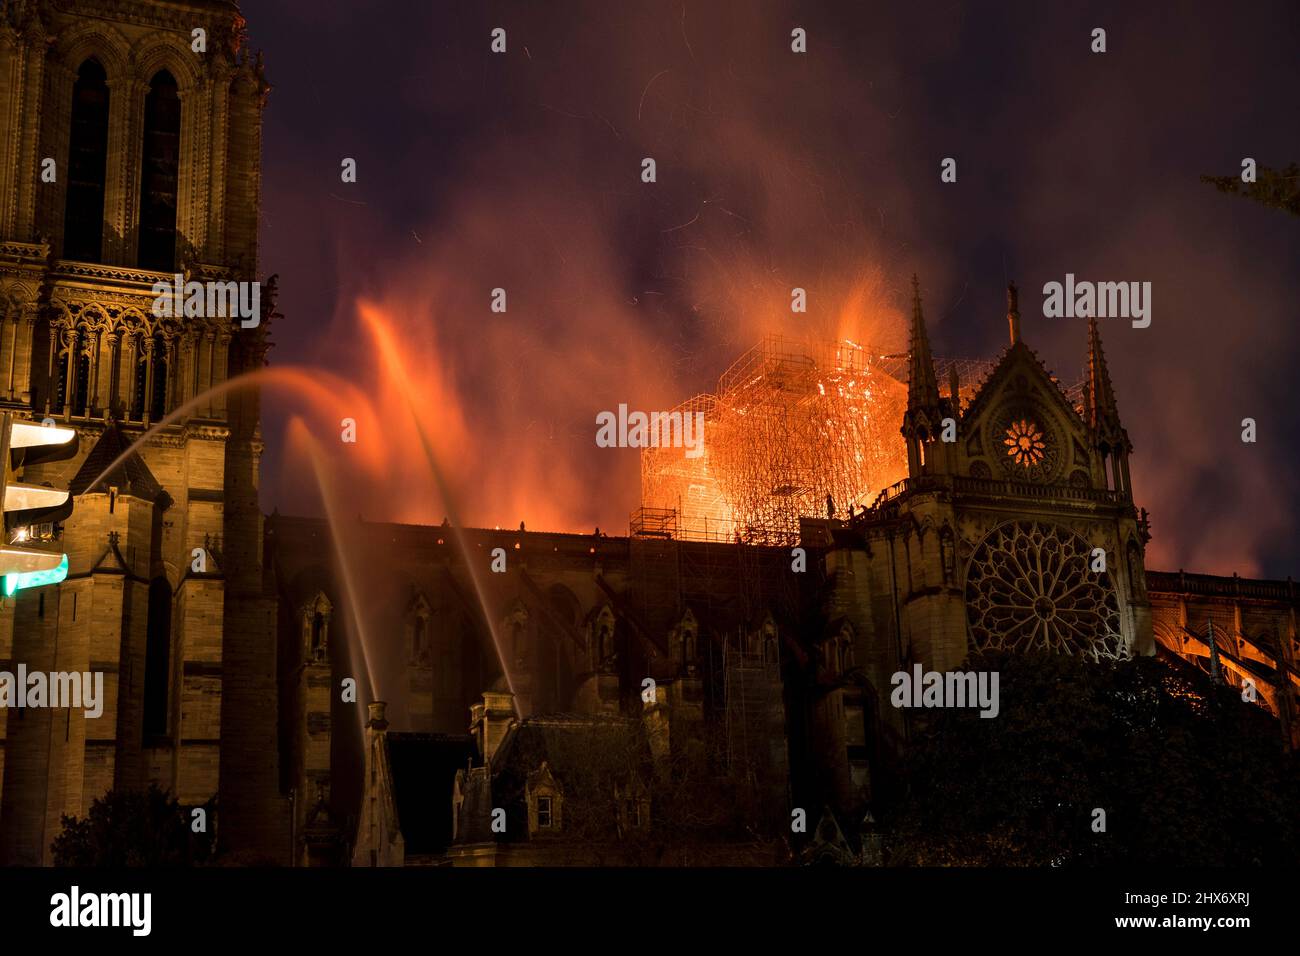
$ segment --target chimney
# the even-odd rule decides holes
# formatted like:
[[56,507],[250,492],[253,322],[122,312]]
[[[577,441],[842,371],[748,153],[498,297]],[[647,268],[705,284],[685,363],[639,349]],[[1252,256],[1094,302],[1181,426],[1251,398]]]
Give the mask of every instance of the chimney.
[[368,714],[367,729],[375,734],[380,734],[387,729],[388,723],[385,717],[386,701],[376,700],[367,705]]
[[470,731],[485,762],[489,762],[516,721],[514,696],[498,682],[493,688],[484,692],[482,701],[471,706],[471,720]]

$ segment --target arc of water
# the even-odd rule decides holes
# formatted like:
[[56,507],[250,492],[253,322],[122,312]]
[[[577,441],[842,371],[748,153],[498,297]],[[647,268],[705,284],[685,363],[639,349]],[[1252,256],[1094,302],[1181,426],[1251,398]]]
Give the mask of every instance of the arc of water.
[[400,391],[405,397],[406,409],[417,433],[434,482],[446,508],[449,525],[464,560],[474,588],[509,691],[516,716],[520,714],[513,681],[497,629],[489,612],[480,570],[470,555],[456,507],[453,492],[439,463],[411,397],[414,393],[402,354],[382,320],[370,310],[362,308],[362,316],[377,344],[383,364],[396,381]]
[[[289,421],[288,430],[292,440],[301,442],[306,451],[315,476],[330,529],[332,542],[357,643],[361,648],[363,671],[366,680],[367,704],[376,698],[367,634],[357,595],[352,557],[345,545],[338,530],[335,489],[321,458],[319,445],[302,420],[296,415]],[[363,729],[365,724],[365,707],[358,707]]]
[[337,376],[322,370],[309,370],[287,366],[279,368],[264,368],[240,374],[200,393],[180,405],[147,429],[97,475],[83,493],[89,493],[132,454],[165,427],[175,423],[196,409],[209,403],[211,399],[234,390],[262,385],[293,387],[307,392],[329,404],[339,403],[340,391],[329,388],[330,383],[346,390],[349,384]]

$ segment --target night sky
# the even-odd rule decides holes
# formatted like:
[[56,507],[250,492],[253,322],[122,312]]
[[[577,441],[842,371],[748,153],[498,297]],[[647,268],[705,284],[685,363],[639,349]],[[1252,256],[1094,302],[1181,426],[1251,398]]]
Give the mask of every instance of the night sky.
[[[1200,183],[1201,174],[1238,174],[1243,156],[1277,169],[1300,159],[1300,4],[952,4],[840,2],[537,2],[244,0],[251,45],[264,51],[272,91],[265,117],[261,271],[281,276],[273,365],[323,366],[378,393],[378,370],[358,319],[358,302],[369,302],[403,333],[424,408],[469,524],[623,532],[638,501],[637,452],[594,448],[594,413],[619,405],[663,410],[704,389],[766,331],[801,337],[841,336],[902,350],[911,273],[919,273],[933,347],[940,356],[995,358],[1006,345],[1006,280],[1020,285],[1023,338],[1064,381],[1077,380],[1085,357],[1086,321],[1042,317],[1042,284],[1065,278],[1153,283],[1152,326],[1102,319],[1101,330],[1124,421],[1132,439],[1135,498],[1153,514],[1147,567],[1283,577],[1300,571],[1296,534],[1300,219]],[[267,397],[264,506],[295,514],[314,511],[302,465],[285,452],[283,432],[294,403],[281,392]],[[404,465],[348,502],[369,519],[436,521],[446,512],[417,468]],[[791,287],[808,289],[809,314],[790,314]],[[509,312],[488,311],[492,288],[507,288]],[[1259,443],[1242,444],[1240,421],[1257,419]],[[340,182],[342,158],[358,160],[358,183]],[[641,159],[656,158],[658,183],[640,182]],[[942,158],[957,159],[958,182],[940,183]],[[507,30],[508,53],[490,53],[490,31]],[[790,52],[792,28],[807,30],[808,53]],[[1107,29],[1107,53],[1090,52],[1092,28]]]

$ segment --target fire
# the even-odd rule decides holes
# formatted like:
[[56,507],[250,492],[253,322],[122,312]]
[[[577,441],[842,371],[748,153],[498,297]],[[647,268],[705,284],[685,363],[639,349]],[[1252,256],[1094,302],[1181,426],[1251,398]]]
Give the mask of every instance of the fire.
[[890,361],[850,342],[822,345],[795,342],[771,335],[743,356],[720,378],[717,393],[690,399],[679,410],[705,412],[704,455],[688,460],[678,450],[655,448],[642,453],[642,510],[634,520],[633,533],[671,534],[676,537],[781,544],[797,541],[800,516],[824,515],[828,495],[842,515],[850,505],[866,507],[878,492],[906,475],[906,454],[898,429],[906,404],[906,390]]

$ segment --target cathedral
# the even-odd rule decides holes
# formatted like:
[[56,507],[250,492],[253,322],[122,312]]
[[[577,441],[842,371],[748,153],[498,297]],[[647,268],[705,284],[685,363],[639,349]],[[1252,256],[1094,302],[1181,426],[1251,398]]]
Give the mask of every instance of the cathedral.
[[[378,654],[365,661],[345,635],[354,613],[331,560],[326,520],[260,512],[261,417],[256,389],[212,389],[266,363],[276,290],[258,257],[261,116],[270,89],[232,0],[0,0],[0,389],[4,410],[76,428],[81,448],[75,460],[29,469],[23,480],[72,489],[76,508],[56,534],[71,564],[63,583],[20,592],[0,606],[0,670],[103,671],[107,700],[98,718],[74,709],[0,710],[0,863],[47,866],[63,815],[82,816],[106,791],[161,786],[189,807],[214,801],[217,844],[231,861],[285,865],[771,864],[783,861],[772,839],[802,807],[836,853],[849,820],[869,861],[871,810],[886,793],[908,732],[905,712],[889,706],[890,676],[902,670],[958,670],[972,649],[1047,649],[1097,662],[1163,653],[1256,692],[1291,747],[1299,746],[1297,596],[1293,583],[1148,570],[1149,521],[1130,482],[1130,444],[1095,322],[1079,328],[1088,368],[1082,395],[1067,393],[1021,338],[1017,293],[1008,290],[1008,347],[969,394],[936,374],[919,290],[914,290],[902,431],[908,474],[859,512],[801,518],[796,571],[790,547],[680,537],[636,522],[628,536],[360,522],[349,532],[368,561],[365,616]],[[260,283],[260,316],[158,314],[155,287],[177,277],[201,283]],[[639,839],[651,820],[669,821],[682,840],[666,849]],[[506,573],[475,575],[469,566],[500,548],[510,557]],[[366,692],[340,694],[350,679]]]

